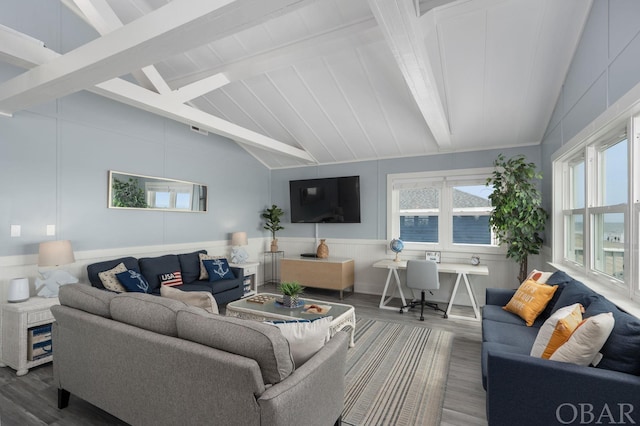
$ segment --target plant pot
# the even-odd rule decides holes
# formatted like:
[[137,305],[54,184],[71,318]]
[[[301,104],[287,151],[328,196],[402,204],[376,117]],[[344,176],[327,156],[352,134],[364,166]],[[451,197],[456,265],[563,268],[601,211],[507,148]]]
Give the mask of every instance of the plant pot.
[[292,296],[287,295],[283,295],[283,304],[284,306],[293,308],[298,306],[299,301],[299,297],[298,295]]
[[277,239],[273,239],[271,242],[270,251],[273,252],[277,252],[278,250],[278,246],[277,241],[278,241]]

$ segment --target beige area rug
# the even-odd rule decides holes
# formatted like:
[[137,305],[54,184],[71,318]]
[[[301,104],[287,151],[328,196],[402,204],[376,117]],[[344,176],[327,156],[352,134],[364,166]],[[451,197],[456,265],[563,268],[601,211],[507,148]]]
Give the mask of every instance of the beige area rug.
[[343,413],[343,423],[350,425],[440,425],[453,339],[453,334],[445,331],[438,331],[409,324],[398,324],[358,318],[355,337],[356,347],[348,349],[346,370],[345,393],[345,407]]

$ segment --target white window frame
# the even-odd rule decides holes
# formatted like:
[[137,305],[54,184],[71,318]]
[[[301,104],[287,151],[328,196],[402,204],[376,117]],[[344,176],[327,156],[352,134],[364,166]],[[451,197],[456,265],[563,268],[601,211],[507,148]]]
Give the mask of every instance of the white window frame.
[[[494,168],[476,168],[444,171],[387,174],[387,239],[399,238],[400,232],[399,190],[395,189],[400,185],[406,188],[432,186],[440,188],[440,199],[438,227],[438,243],[405,242],[405,250],[426,251],[454,251],[458,253],[485,254],[505,254],[506,248],[495,245],[496,241],[492,238],[492,245],[466,244],[454,244],[452,240],[453,220],[454,212],[452,195],[454,186],[478,185],[485,185],[487,178],[492,176]],[[461,214],[467,216],[468,211]]]
[[[612,120],[598,131],[567,145],[553,156],[553,228],[552,263],[572,274],[586,277],[592,285],[596,286],[595,290],[603,293],[612,292],[631,299],[640,300],[640,289],[638,277],[638,267],[640,260],[637,247],[640,237],[633,234],[633,229],[638,230],[640,213],[638,192],[640,175],[639,151],[640,136],[638,122],[640,115],[634,117],[622,116]],[[625,219],[624,236],[624,274],[622,280],[595,270],[595,243],[593,237],[595,216],[604,213],[622,213]],[[601,163],[600,154],[605,147],[618,142],[626,136],[627,142],[627,166],[628,204],[603,205],[601,183],[598,178],[598,169]],[[566,258],[566,217],[576,213],[582,214],[584,223],[583,234],[583,264],[578,263]],[[584,208],[574,208],[571,204],[571,175],[569,165],[582,155],[584,159],[584,175],[585,181]]]

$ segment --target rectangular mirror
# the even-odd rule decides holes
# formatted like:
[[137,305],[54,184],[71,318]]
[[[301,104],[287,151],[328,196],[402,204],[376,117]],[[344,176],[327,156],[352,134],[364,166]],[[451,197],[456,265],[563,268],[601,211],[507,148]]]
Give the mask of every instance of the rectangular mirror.
[[108,208],[145,209],[187,212],[207,212],[207,186],[191,182],[111,171],[109,175]]

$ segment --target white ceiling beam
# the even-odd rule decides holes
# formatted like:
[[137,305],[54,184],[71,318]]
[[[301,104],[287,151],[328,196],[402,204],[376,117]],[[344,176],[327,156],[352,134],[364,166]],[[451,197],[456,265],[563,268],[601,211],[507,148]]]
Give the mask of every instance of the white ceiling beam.
[[[198,127],[219,135],[227,137],[239,143],[296,158],[303,161],[314,164],[318,162],[306,151],[289,145],[244,128],[189,106],[174,101],[166,95],[162,95],[121,79],[116,78],[87,89],[92,92],[109,98],[180,122]],[[15,65],[27,68],[34,68],[60,56],[60,54],[47,48],[36,40],[8,28],[0,26],[0,58]]]
[[280,14],[286,13],[309,3],[314,0],[221,0],[213,1],[191,0],[174,0],[121,28],[88,43],[50,62],[30,70],[0,85],[0,111],[13,112],[90,87],[96,84],[157,62],[164,59],[264,22]]
[[196,90],[189,90],[191,100],[221,87],[224,81],[230,82],[244,80],[267,72],[286,67],[306,59],[326,56],[345,49],[353,49],[354,45],[358,46],[381,40],[382,36],[375,20],[371,17],[355,22],[349,23],[340,27],[319,34],[315,34],[304,39],[233,62],[226,63],[219,67],[202,71],[173,80],[169,80],[170,85],[181,91],[189,85],[194,84],[201,80],[212,78],[212,87],[204,84],[198,86],[202,91],[198,95]]
[[381,29],[416,103],[441,150],[445,151],[451,149],[451,133],[449,124],[442,100],[439,93],[431,64],[427,55],[422,32],[419,26],[419,13],[413,0],[368,0],[371,9]]
[[[103,36],[124,26],[122,22],[110,6],[105,0],[68,0],[74,3],[76,7],[71,10],[76,11],[82,14],[87,22],[101,35]],[[170,93],[171,89],[155,67],[156,66],[150,65],[138,70],[131,71],[135,79],[144,87],[155,90],[159,93]]]

